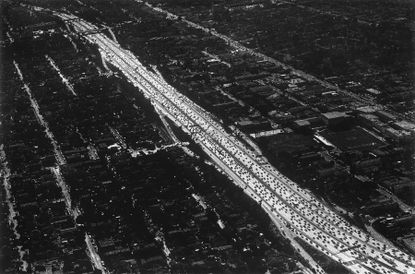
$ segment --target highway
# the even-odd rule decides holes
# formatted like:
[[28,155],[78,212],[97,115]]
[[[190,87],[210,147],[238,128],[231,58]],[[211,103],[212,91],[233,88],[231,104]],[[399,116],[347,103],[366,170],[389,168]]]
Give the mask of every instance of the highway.
[[[279,172],[268,163],[258,159],[257,155],[236,138],[230,134],[208,113],[189,99],[181,94],[168,84],[158,75],[146,69],[132,53],[124,49],[116,42],[99,32],[97,27],[74,16],[55,12],[54,14],[70,25],[89,42],[97,45],[100,52],[104,59],[122,72],[130,83],[139,88],[146,98],[150,100],[154,106],[191,136],[213,160],[218,167],[231,177],[236,184],[243,188],[245,192],[258,202],[268,213],[273,215],[286,225],[299,237],[335,260],[341,263],[355,273],[415,273],[415,258],[403,252],[398,249],[375,239],[365,232],[351,225],[307,191],[300,188],[293,182]],[[323,273],[321,269],[316,268],[316,272]]]

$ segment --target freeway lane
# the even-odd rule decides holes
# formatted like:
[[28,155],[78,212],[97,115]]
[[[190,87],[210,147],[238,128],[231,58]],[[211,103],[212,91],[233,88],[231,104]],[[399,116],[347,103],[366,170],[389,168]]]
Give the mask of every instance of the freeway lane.
[[[329,209],[313,198],[310,201],[310,195],[299,195],[307,192],[301,191],[297,186],[293,187],[294,183],[283,177],[277,178],[264,169],[251,157],[250,152],[231,136],[219,125],[213,122],[206,113],[187,98],[178,94],[174,89],[144,68],[140,62],[130,53],[120,48],[120,46],[103,35],[93,33],[94,26],[85,22],[74,20],[70,22],[80,32],[90,31],[89,35],[85,36],[90,42],[98,44],[104,57],[122,71],[130,80],[141,88],[155,104],[164,106],[171,114],[175,121],[190,133],[198,142],[210,147],[221,160],[221,166],[225,165],[239,174],[245,185],[253,186],[256,193],[264,201],[273,201],[272,206],[278,214],[285,214],[287,222],[297,227],[297,234],[308,233],[315,243],[324,244],[318,249],[329,253],[335,260],[354,260],[368,268],[367,272],[363,271],[361,267],[347,266],[357,273],[373,273],[372,269],[384,273],[415,273],[413,266],[414,262],[412,258],[396,249],[387,247],[375,240],[370,239],[370,243],[364,241],[360,238],[353,236],[357,230],[358,235],[367,235],[354,227],[351,234],[344,229],[335,226],[319,215],[323,213],[336,219],[338,224],[348,228],[352,227]],[[354,241],[363,242],[357,249],[340,252],[346,248],[354,246]],[[329,244],[328,237],[339,244]],[[74,18],[66,15],[57,14],[66,19]],[[379,259],[368,258],[372,254],[377,255]],[[287,180],[289,185],[285,182],[281,179]],[[391,251],[386,254],[385,250]]]

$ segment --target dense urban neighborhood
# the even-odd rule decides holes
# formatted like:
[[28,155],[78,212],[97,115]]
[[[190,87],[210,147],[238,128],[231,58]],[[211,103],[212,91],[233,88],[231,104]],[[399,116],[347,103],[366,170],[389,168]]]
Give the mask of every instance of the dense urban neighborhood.
[[0,202],[0,273],[385,273],[415,274],[415,138],[413,32],[414,8],[410,0],[383,0],[376,3],[369,0],[146,0],[5,0],[0,3],[2,17],[0,110]]

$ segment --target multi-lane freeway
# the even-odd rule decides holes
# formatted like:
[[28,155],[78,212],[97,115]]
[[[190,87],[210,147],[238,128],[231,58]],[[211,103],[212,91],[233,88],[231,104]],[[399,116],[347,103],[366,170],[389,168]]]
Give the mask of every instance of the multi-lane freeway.
[[[132,53],[124,49],[117,43],[98,31],[97,27],[73,15],[54,12],[87,41],[97,45],[100,52],[104,59],[122,72],[128,81],[138,88],[152,103],[156,107],[192,137],[212,159],[218,167],[228,175],[238,185],[270,214],[288,227],[300,238],[340,263],[355,273],[415,273],[415,258],[396,248],[373,238],[368,234],[350,224],[306,190],[299,188],[296,184],[280,173],[268,163],[258,159],[258,156],[234,136],[226,131],[211,115],[164,81],[160,76],[144,67]],[[318,267],[315,272],[323,272]]]

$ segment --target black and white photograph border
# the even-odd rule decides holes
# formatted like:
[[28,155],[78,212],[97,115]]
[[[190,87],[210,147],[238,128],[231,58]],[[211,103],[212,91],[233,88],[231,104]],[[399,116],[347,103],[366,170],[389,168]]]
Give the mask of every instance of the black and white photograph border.
[[0,273],[252,273],[415,274],[415,176],[414,5],[410,0],[45,0],[2,0],[0,4],[1,15],[0,64]]

